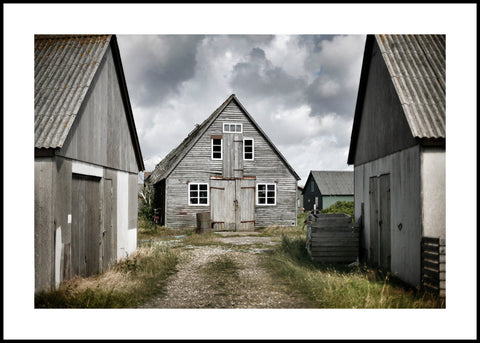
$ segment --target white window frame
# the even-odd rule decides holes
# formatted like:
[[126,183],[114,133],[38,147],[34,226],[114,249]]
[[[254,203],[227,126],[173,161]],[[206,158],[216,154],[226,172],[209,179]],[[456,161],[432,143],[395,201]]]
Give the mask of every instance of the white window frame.
[[[254,149],[255,143],[253,138],[244,138],[243,141],[243,156],[244,160],[249,161],[254,161],[255,157],[255,147]],[[245,145],[245,141],[247,140],[251,140],[252,142],[252,158],[250,159],[246,159],[245,154],[246,156]]]
[[[226,122],[222,124],[223,133],[243,133],[243,125],[242,123]],[[235,131],[231,131],[230,129],[230,125],[235,125]],[[240,127],[240,131],[236,131],[237,125]],[[226,125],[228,125],[228,129],[226,129]]]
[[[211,159],[214,160],[223,160],[223,139],[221,138],[211,138]],[[214,142],[213,144],[214,139],[219,139],[220,141],[220,158],[215,158],[214,156],[214,152],[213,148],[214,146]]]
[[[209,191],[209,185],[208,183],[196,182],[189,182],[187,186],[188,186],[188,196],[187,201],[189,206],[209,206],[209,200],[210,196]],[[206,185],[207,187],[207,202],[206,204],[202,204],[198,203],[196,204],[191,203],[191,193],[192,191],[190,187],[192,185],[197,185],[198,187],[197,193],[198,192],[200,192],[200,185]],[[200,200],[200,196],[198,193],[197,199]]]
[[[257,183],[256,188],[256,205],[259,206],[276,206],[277,192],[277,184],[275,183]],[[260,186],[263,185],[265,186],[265,192],[268,192],[268,186],[274,185],[275,198],[274,196],[274,202],[273,204],[269,204],[267,200],[268,198],[267,193],[265,196],[265,202],[264,204],[260,204],[259,201],[259,186]]]

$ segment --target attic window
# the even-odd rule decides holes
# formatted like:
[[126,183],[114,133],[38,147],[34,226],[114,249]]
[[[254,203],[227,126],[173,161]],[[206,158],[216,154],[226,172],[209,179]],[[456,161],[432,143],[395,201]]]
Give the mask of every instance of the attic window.
[[250,138],[245,138],[244,141],[244,160],[254,160],[254,140]]
[[211,156],[212,160],[222,160],[222,139],[220,138],[213,138],[212,136],[211,143]]
[[223,132],[226,133],[242,133],[243,129],[243,127],[241,123],[236,123],[238,124],[232,123],[224,123],[223,126]]

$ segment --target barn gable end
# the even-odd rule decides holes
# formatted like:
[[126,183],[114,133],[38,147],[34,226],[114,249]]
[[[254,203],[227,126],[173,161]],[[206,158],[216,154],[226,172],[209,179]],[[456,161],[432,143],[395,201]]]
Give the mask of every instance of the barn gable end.
[[[254,214],[247,220],[248,215],[242,212],[244,226],[263,226],[275,224],[282,225],[296,225],[296,183],[299,178],[292,168],[233,94],[208,118],[200,125],[175,149],[161,161],[147,179],[147,183],[158,184],[164,179],[163,188],[158,191],[165,199],[157,199],[156,204],[164,204],[162,217],[165,225],[172,227],[191,227],[196,225],[196,213],[211,211],[214,223],[219,213],[236,213],[240,205],[229,210],[218,208],[209,201],[221,197],[229,204],[241,204],[241,200],[235,199],[235,194],[246,193],[248,197],[244,206],[249,206]],[[208,202],[192,206],[188,198],[190,183],[199,183],[207,185],[209,190]],[[268,184],[275,188],[276,200],[274,207],[258,204],[258,186],[260,190]],[[222,151],[218,158],[212,158],[213,140]],[[245,157],[245,145],[252,145],[252,155]],[[223,221],[219,219],[218,227],[222,226]],[[223,125],[228,125],[226,131]],[[230,131],[231,124],[233,132]]]

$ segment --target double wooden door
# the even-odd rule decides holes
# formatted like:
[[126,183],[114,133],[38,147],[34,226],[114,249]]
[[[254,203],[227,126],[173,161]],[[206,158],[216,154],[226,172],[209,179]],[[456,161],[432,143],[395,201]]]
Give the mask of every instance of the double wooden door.
[[211,199],[211,217],[213,228],[217,230],[244,231],[253,231],[255,226],[255,179],[251,178],[246,178],[242,179],[211,179],[210,185]]

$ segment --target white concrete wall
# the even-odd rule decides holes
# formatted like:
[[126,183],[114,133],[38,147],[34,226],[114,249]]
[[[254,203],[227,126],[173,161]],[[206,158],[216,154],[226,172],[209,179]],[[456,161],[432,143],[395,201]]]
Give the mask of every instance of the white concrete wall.
[[445,179],[446,181],[445,168],[445,150],[442,148],[425,148],[422,153],[421,165],[422,183],[422,203],[423,211],[422,215],[423,227],[423,235],[427,237],[432,237],[445,239],[446,229],[446,220],[445,216],[446,206]]
[[364,203],[364,229],[361,239],[361,246],[368,251],[370,244],[370,214],[369,191],[369,178],[383,174],[390,174],[391,227],[391,273],[414,286],[420,285],[420,248],[422,232],[421,223],[420,170],[420,149],[418,145],[413,147],[361,165],[355,166],[355,221],[357,222],[361,214],[361,204]]
[[129,191],[128,182],[128,173],[119,171],[117,173],[117,262],[129,255],[129,251],[128,242],[129,238],[128,229],[128,189]]

